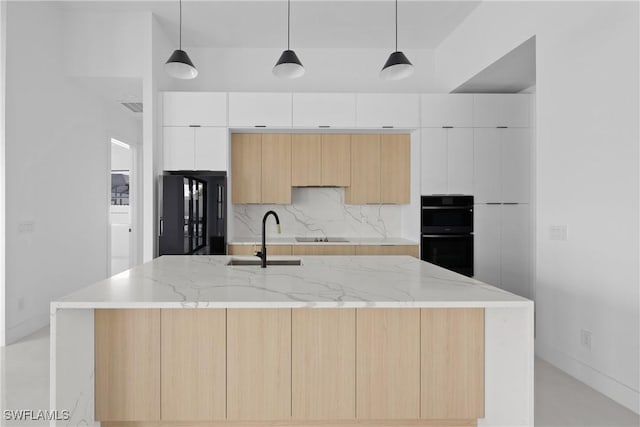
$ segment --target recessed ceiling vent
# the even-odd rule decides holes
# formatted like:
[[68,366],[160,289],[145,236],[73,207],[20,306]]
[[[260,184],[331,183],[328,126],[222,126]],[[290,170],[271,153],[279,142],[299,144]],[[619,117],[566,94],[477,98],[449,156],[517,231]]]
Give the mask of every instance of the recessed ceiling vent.
[[126,108],[135,113],[142,113],[143,111],[143,103],[139,102],[121,102],[121,106],[122,105]]

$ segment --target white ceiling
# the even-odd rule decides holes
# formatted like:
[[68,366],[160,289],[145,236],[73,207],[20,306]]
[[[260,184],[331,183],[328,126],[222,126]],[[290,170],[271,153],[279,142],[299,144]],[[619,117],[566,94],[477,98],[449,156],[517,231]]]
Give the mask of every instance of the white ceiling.
[[[291,4],[291,48],[394,48],[394,2],[389,0],[323,1],[293,0]],[[275,1],[185,1],[183,3],[183,47],[231,47],[280,48],[286,46],[287,1]],[[412,48],[435,48],[477,7],[480,1],[432,1],[400,0],[398,5],[399,33],[399,49]],[[69,7],[116,11],[152,11],[169,37],[178,41],[178,1],[84,1],[64,2]]]

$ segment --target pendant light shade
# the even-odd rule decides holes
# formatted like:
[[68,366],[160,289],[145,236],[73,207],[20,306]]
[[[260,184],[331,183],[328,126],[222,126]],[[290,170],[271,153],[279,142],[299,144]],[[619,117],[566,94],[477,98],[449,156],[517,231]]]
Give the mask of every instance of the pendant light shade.
[[305,72],[303,65],[294,51],[290,49],[290,0],[287,1],[288,8],[287,37],[287,49],[283,51],[272,71],[274,75],[280,78],[285,78],[292,79],[301,77]]
[[398,50],[398,0],[395,0],[395,51],[391,53],[384,65],[380,73],[380,77],[386,80],[399,80],[410,76],[414,70],[413,64],[408,59],[404,53]]
[[165,70],[169,76],[180,79],[192,79],[198,76],[198,72],[193,63],[186,52],[182,50],[182,0],[179,0],[179,48],[173,52],[165,64]]
[[192,79],[198,76],[198,71],[193,64],[187,53],[182,50],[178,49],[174,51],[165,64],[165,72],[172,77],[180,79]]
[[397,51],[391,54],[381,70],[380,75],[384,80],[396,80],[403,79],[410,76],[413,72],[414,68],[412,64],[408,59],[403,52]]

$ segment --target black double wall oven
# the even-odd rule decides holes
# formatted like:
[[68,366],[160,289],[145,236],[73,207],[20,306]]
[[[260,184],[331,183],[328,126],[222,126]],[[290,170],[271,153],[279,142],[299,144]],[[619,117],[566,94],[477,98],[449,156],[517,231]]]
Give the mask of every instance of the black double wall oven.
[[461,195],[434,195],[421,197],[421,259],[469,277],[473,276],[474,243],[473,238],[473,196]]

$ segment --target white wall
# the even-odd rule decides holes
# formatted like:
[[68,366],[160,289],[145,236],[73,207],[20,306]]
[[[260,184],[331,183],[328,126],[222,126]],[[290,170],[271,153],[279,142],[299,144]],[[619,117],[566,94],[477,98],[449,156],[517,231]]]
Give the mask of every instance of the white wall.
[[7,341],[11,342],[47,324],[49,317],[49,301],[106,277],[107,267],[108,197],[109,180],[108,157],[111,136],[130,141],[137,141],[139,123],[119,106],[110,104],[80,88],[66,74],[63,60],[65,17],[60,8],[53,3],[10,2],[7,6],[6,167],[6,275]]
[[[161,90],[255,91],[367,92],[434,92],[434,74],[433,49],[409,49],[404,51],[417,69],[412,77],[400,81],[387,81],[380,79],[379,72],[391,52],[387,49],[297,49],[296,51],[307,72],[302,78],[291,80],[277,78],[272,73],[272,69],[281,53],[282,49],[240,48],[227,48],[213,49],[184,47],[200,73],[196,79],[188,81],[172,80],[160,86]],[[175,47],[171,46],[166,53],[166,59]]]
[[[537,229],[536,254],[537,354],[636,412],[640,412],[640,361],[639,186],[639,88],[638,83],[639,67],[639,3],[632,2],[483,2],[438,49],[436,55],[438,81],[449,91],[534,34],[537,47],[537,108],[536,225]],[[549,237],[550,225],[567,225],[568,241],[552,241]],[[592,331],[592,347],[590,351],[580,345],[580,329]]]

